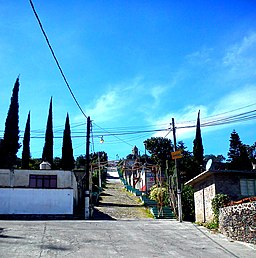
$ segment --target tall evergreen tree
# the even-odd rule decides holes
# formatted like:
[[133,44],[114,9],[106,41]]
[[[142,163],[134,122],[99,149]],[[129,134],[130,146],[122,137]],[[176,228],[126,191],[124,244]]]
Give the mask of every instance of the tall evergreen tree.
[[234,129],[230,137],[230,146],[228,154],[228,160],[227,160],[229,164],[229,169],[234,170],[250,170],[252,169],[252,165],[250,161],[249,156],[246,149],[246,146],[243,144],[242,143],[238,134]]
[[23,143],[22,160],[22,169],[29,169],[29,162],[31,157],[30,154],[30,111],[27,118],[27,120],[24,134]]
[[16,155],[20,147],[19,140],[19,113],[18,115],[19,109],[18,97],[19,87],[19,77],[18,77],[15,82],[11,99],[11,101],[8,112],[5,124],[5,128],[4,137],[2,141],[1,142],[1,147],[3,154],[1,162],[1,166],[4,168],[12,168],[14,165],[16,161],[17,157]]
[[52,166],[53,164],[53,126],[52,103],[52,97],[51,97],[49,109],[47,124],[46,128],[45,139],[45,144],[43,150],[42,156],[42,160],[45,161],[49,162]]
[[228,155],[228,160],[227,160],[230,164],[230,169],[232,169],[237,161],[240,155],[240,150],[242,143],[238,134],[234,129],[230,137],[230,145]]
[[65,127],[63,135],[62,155],[62,169],[65,170],[72,170],[74,167],[74,161],[72,144],[71,133],[69,119],[69,115],[67,114],[66,118]]
[[[197,121],[196,134],[195,138],[193,142],[193,153],[195,162],[197,165],[199,169],[201,168],[199,167],[203,165],[203,161],[204,155],[203,156],[204,151],[202,141],[200,125],[200,111],[199,109]],[[200,169],[199,171],[200,173]]]

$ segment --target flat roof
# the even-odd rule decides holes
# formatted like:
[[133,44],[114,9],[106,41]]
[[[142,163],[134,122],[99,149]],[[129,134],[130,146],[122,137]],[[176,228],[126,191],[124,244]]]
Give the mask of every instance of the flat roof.
[[231,174],[236,174],[251,175],[255,175],[256,178],[256,171],[254,170],[249,171],[231,170],[209,170],[201,173],[195,177],[186,182],[185,185],[192,185],[192,186],[201,181],[215,174],[219,174],[223,175],[228,173]]

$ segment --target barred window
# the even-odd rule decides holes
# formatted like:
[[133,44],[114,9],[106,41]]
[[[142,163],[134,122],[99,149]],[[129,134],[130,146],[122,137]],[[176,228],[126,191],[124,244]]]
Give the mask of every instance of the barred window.
[[244,196],[252,196],[256,195],[256,179],[240,179],[240,185],[241,195]]
[[30,175],[29,178],[29,187],[34,188],[57,188],[57,175]]

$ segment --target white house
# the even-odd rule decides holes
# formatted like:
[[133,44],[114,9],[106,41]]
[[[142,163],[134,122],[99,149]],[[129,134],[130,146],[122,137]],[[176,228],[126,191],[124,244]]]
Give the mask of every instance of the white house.
[[50,170],[16,170],[0,169],[0,214],[40,214],[44,215],[53,214],[72,215],[73,213],[74,204],[77,199],[77,184],[75,176],[72,171]]

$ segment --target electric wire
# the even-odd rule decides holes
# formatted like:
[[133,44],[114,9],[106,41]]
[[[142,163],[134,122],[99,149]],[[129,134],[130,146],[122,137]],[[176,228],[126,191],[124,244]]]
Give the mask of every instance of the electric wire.
[[58,60],[52,47],[49,40],[47,35],[45,31],[38,15],[36,11],[33,3],[32,0],[29,0],[30,2],[31,7],[36,18],[38,22],[40,28],[46,41],[49,48],[54,59],[59,70],[66,85],[71,95],[77,106],[81,112],[84,116],[86,119],[87,117],[85,113],[77,100],[71,88],[63,71]]
[[[76,97],[71,88],[63,71],[52,47],[38,15],[33,3],[32,0],[29,0],[32,9],[40,28],[43,35],[46,41],[52,55],[64,81],[71,95],[77,106],[85,118],[87,118],[87,116],[80,105]],[[202,127],[211,126],[223,125],[225,124],[234,123],[251,120],[256,118],[256,115],[248,115],[251,113],[255,112],[255,110],[236,115],[207,122],[201,124]],[[117,136],[123,135],[136,134],[148,132],[154,132],[165,131],[169,130],[165,137],[167,137],[171,131],[171,128],[165,129],[161,129],[151,130],[123,132],[116,133],[110,132],[93,122],[94,125],[105,132],[104,136],[112,136],[120,141],[129,145],[133,147],[133,145]],[[207,117],[216,117],[225,114],[233,112],[252,106],[256,104],[256,103],[229,111],[216,115]],[[195,127],[197,125],[187,125],[189,126],[175,127],[178,129]],[[176,123],[178,124],[185,123],[189,123],[193,121],[185,121],[181,122]],[[39,136],[31,136],[31,138],[42,138]],[[74,136],[71,138],[78,137],[85,137],[83,136]],[[57,136],[56,136],[53,138],[62,138]]]
[[[29,0],[30,2],[31,7],[36,18],[38,22],[40,28],[46,41],[49,48],[54,59],[61,74],[68,89],[77,106],[86,119],[87,117],[87,116],[81,107],[74,94],[70,86],[62,69],[57,58],[53,49],[51,45],[47,35],[44,29],[40,19],[35,8],[33,3],[32,0]],[[121,141],[131,146],[133,146],[133,145],[120,138],[116,136],[114,137],[118,138]],[[95,123],[93,124],[106,132],[108,131],[106,130]]]

